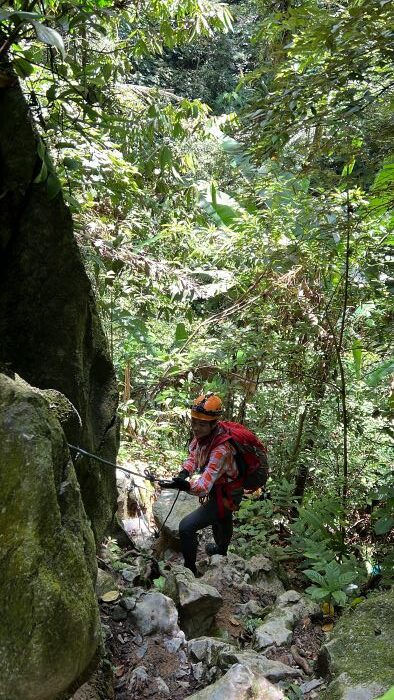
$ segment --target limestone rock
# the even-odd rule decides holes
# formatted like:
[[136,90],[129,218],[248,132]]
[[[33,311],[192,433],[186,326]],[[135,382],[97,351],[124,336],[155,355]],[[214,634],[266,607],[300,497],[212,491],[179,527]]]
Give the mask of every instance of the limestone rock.
[[270,560],[262,556],[257,556],[248,561],[230,552],[226,557],[215,555],[205,562],[201,563],[200,567],[203,572],[203,580],[212,585],[219,588],[223,585],[242,586],[250,585],[250,582],[264,592],[272,596],[273,600],[285,591],[283,585],[277,576]]
[[[163,532],[172,539],[179,542],[179,524],[182,519],[193,511],[198,507],[198,499],[194,496],[192,496],[185,492],[181,492],[171,513],[163,528]],[[153,505],[153,515],[159,528],[161,528],[169,513],[177,495],[176,491],[168,489],[163,489],[159,497]]]
[[188,697],[191,700],[233,700],[248,700],[252,697],[259,698],[266,700],[283,700],[284,696],[283,692],[278,688],[274,686],[263,676],[257,673],[252,672],[250,668],[240,663],[232,666],[227,673],[213,684]]
[[3,506],[0,512],[0,546],[2,562],[0,569],[0,597],[3,602],[0,630],[0,700],[54,700],[69,688],[75,689],[82,683],[89,667],[95,662],[101,645],[101,631],[94,585],[96,573],[95,544],[82,504],[79,488],[62,429],[43,398],[4,375],[0,375],[0,486]]
[[224,650],[231,650],[232,646],[218,639],[205,636],[203,636],[189,640],[187,647],[189,656],[193,659],[204,662],[204,665],[210,667],[218,664],[220,653]]
[[253,648],[259,651],[267,649],[273,646],[278,646],[289,645],[292,639],[292,632],[293,618],[286,615],[285,613],[281,612],[278,618],[278,610],[268,615],[264,623],[255,629],[253,640]]
[[257,617],[262,617],[269,612],[270,608],[264,608],[257,603],[258,602],[253,599],[244,604],[240,603],[235,606],[235,612],[243,617],[250,617],[248,616]]
[[147,670],[145,666],[139,666],[128,672],[127,676],[127,688],[130,693],[132,693],[132,697],[141,697],[143,691],[149,683],[149,676]]
[[288,611],[290,611],[296,623],[305,616],[318,613],[320,609],[318,604],[294,590],[288,590],[279,596],[276,602],[276,606],[281,609]]
[[299,620],[309,614],[316,613],[319,609],[317,605],[296,591],[289,590],[278,597],[275,607],[266,617],[262,625],[256,628],[253,638],[253,648],[259,651],[275,646],[289,645],[292,639],[292,630]]
[[165,694],[163,695],[168,696],[170,695],[170,691],[168,686],[165,682],[161,677],[156,678],[157,687],[159,694]]
[[302,675],[298,668],[294,668],[275,660],[269,659],[263,655],[252,651],[239,651],[230,646],[219,653],[219,664],[221,668],[225,670],[229,668],[232,664],[237,663],[241,664],[249,668],[252,672],[262,676],[273,682],[299,677]]
[[179,633],[178,622],[178,613],[173,601],[168,597],[157,591],[149,591],[139,599],[134,609],[129,612],[129,617],[138,628],[142,635],[163,634],[172,634],[175,636]]
[[180,612],[180,627],[185,633],[186,637],[191,638],[204,635],[209,631],[215,616],[223,602],[222,598],[218,591],[213,587],[207,584],[201,579],[196,579],[192,572],[182,566],[175,566],[167,576],[164,590],[174,601],[179,608]]
[[[72,218],[60,192],[54,197],[49,193],[46,182],[33,182],[41,164],[37,151],[38,141],[29,109],[19,83],[16,79],[12,86],[0,91],[1,128],[0,133],[1,175],[0,228],[0,365],[7,366],[35,387],[55,390],[66,396],[81,418],[82,428],[78,420],[66,420],[64,426],[68,441],[111,461],[115,461],[118,438],[116,411],[118,399],[117,381],[97,311],[91,286],[73,233]],[[114,473],[110,468],[82,457],[75,464],[85,509],[91,522],[96,541],[100,543],[111,525],[116,507],[116,490]]]
[[358,692],[357,700],[375,698],[382,694],[394,684],[392,645],[394,630],[394,588],[384,593],[373,594],[363,603],[359,604],[356,609],[344,614],[335,627],[332,640],[322,647],[317,666],[321,672],[335,678],[322,696],[322,700],[353,700]]
[[108,571],[98,569],[97,573],[96,586],[96,595],[99,599],[103,594],[117,589],[117,584],[114,576]]
[[113,686],[113,675],[108,663],[101,662],[100,666],[93,674],[89,680],[80,687],[70,700],[114,700],[115,696],[115,692]]
[[228,586],[231,585],[243,584],[245,581],[245,571],[246,563],[244,559],[229,552],[228,556],[214,555],[206,560],[199,563],[199,570],[203,572],[202,580],[208,584],[217,588],[220,588],[224,585]]

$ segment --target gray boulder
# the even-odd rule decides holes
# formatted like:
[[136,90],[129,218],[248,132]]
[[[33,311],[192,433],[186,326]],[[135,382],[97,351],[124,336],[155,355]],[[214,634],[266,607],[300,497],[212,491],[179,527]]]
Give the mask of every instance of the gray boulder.
[[352,678],[345,673],[343,673],[331,683],[322,697],[331,700],[374,700],[378,698],[380,699],[385,690],[383,686],[374,682],[368,682],[367,680],[363,683],[358,683],[353,681]]
[[363,603],[343,615],[335,627],[332,639],[322,647],[318,662],[319,671],[333,679],[327,690],[322,696],[322,700],[355,700],[371,700],[378,697],[394,685],[394,675],[392,645],[394,634],[394,588],[386,592],[372,595]]
[[[0,215],[0,364],[17,373],[32,385],[41,389],[51,389],[64,394],[75,409],[81,421],[66,409],[63,425],[69,442],[114,462],[116,457],[118,437],[117,409],[118,393],[116,377],[98,314],[91,286],[74,236],[71,215],[61,193],[50,193],[46,181],[36,182],[35,178],[43,163],[38,152],[43,145],[35,131],[33,119],[18,80],[13,75],[11,84],[0,92],[0,173],[1,184]],[[116,508],[116,490],[114,470],[82,457],[75,464],[84,504],[98,545],[111,526]],[[2,54],[0,72],[10,70],[7,56]],[[56,403],[59,396],[52,395],[51,402]]]
[[[179,524],[182,519],[198,507],[198,500],[196,497],[184,492],[180,492],[175,505],[163,528],[163,533],[173,540],[179,543]],[[163,489],[160,494],[159,498],[154,502],[152,511],[157,527],[161,528],[168,515],[177,496],[177,492],[169,489]]]
[[266,617],[262,625],[256,628],[253,638],[253,647],[258,651],[266,650],[274,646],[290,645],[292,638],[292,631],[297,622],[307,615],[318,612],[318,606],[299,593],[291,590],[284,593],[278,597],[275,607]]
[[283,692],[278,688],[274,686],[262,675],[257,672],[253,672],[248,666],[241,664],[234,664],[227,672],[227,673],[214,683],[190,696],[189,700],[231,700],[248,700],[253,697],[268,700],[283,700],[284,696]]
[[245,572],[250,576],[250,582],[264,592],[278,596],[284,593],[285,589],[282,583],[275,572],[273,563],[266,557],[262,555],[256,555],[246,562]]
[[273,682],[277,682],[284,680],[300,677],[302,674],[298,668],[294,668],[275,660],[269,659],[263,655],[252,651],[239,651],[229,646],[221,651],[219,655],[219,665],[222,670],[227,670],[233,664],[238,663],[248,667],[253,672]]
[[44,398],[4,375],[0,375],[0,487],[3,505],[0,514],[0,547],[2,564],[0,568],[0,597],[3,602],[0,630],[0,700],[55,700],[69,689],[76,689],[83,681],[88,671],[96,662],[101,645],[101,631],[94,585],[96,574],[95,544],[82,503],[78,484],[62,430]]
[[231,650],[232,646],[218,639],[205,636],[199,637],[189,641],[187,647],[189,656],[194,660],[204,662],[204,665],[210,667],[218,665],[221,652],[225,650]]
[[244,604],[240,603],[236,604],[235,609],[236,613],[243,617],[262,617],[269,612],[270,608],[264,608],[257,603],[258,602],[253,599]]
[[138,628],[142,635],[165,634],[176,635],[179,633],[178,622],[178,612],[172,600],[158,591],[152,591],[148,592],[139,599],[134,608],[128,611],[128,616]]
[[282,583],[277,576],[274,570],[273,564],[266,557],[260,556],[253,557],[251,560],[246,560],[230,552],[226,557],[215,555],[209,559],[200,563],[199,567],[203,573],[203,580],[212,585],[220,589],[223,585],[229,586],[242,587],[248,586],[252,584],[261,591],[270,595],[274,599],[285,591]]
[[182,566],[174,566],[170,573],[166,578],[164,592],[171,597],[179,608],[180,614],[179,616],[181,629],[185,632],[186,637],[191,638],[207,634],[212,625],[215,616],[223,602],[222,598],[218,591],[213,587],[207,584],[201,579],[196,579],[192,572]]

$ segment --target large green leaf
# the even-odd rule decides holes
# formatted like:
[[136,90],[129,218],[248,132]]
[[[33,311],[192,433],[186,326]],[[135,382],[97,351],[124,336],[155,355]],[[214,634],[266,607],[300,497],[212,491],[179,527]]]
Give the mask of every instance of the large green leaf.
[[177,342],[181,342],[187,339],[188,335],[185,325],[183,322],[181,322],[177,324],[175,336],[176,336],[176,340]]
[[360,378],[362,359],[362,344],[360,340],[356,339],[353,344],[352,349],[353,359],[354,361],[355,373],[358,380]]
[[247,213],[245,208],[235,199],[223,191],[219,190],[211,183],[204,181],[199,181],[197,185],[200,195],[200,205],[209,216],[213,218],[218,225],[231,227],[235,220]]
[[372,190],[373,195],[370,201],[370,207],[374,212],[379,211],[381,212],[391,207],[393,202],[394,169],[394,158],[392,157],[386,160],[382,168],[375,177]]
[[381,383],[383,379],[394,372],[394,359],[390,359],[382,362],[373,370],[365,376],[365,381],[369,386],[374,387]]
[[387,516],[379,519],[375,524],[374,528],[377,535],[382,535],[386,534],[391,531],[394,527],[394,517]]
[[63,39],[59,33],[55,30],[41,23],[36,21],[31,21],[34,27],[36,32],[37,38],[44,43],[56,47],[64,59],[65,56],[65,49]]

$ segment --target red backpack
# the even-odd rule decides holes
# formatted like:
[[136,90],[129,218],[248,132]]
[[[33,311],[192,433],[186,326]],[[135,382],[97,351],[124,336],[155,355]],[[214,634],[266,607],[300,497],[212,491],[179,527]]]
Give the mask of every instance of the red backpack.
[[268,465],[266,448],[253,432],[238,423],[227,421],[220,421],[218,425],[226,431],[214,439],[210,452],[221,443],[228,442],[235,448],[236,452],[234,457],[238,468],[238,477],[230,482],[221,482],[215,484],[220,517],[224,517],[224,504],[232,510],[236,509],[233,499],[237,491],[239,495],[244,490],[252,492],[265,486],[268,476]]

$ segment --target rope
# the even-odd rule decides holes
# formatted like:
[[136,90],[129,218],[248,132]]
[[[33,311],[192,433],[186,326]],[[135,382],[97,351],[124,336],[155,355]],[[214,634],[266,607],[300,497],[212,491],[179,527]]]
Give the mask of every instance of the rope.
[[180,490],[178,490],[178,492],[171,507],[169,512],[168,513],[159,530],[154,530],[154,534],[157,539],[160,535],[167,521],[170,516],[175,505],[180,494]]
[[[72,449],[78,453],[100,462],[106,465],[133,475],[139,477],[141,477],[153,483],[159,480],[149,472],[145,470],[143,475],[137,472],[127,468],[123,467],[104,459],[85,450],[79,447],[67,443],[69,448]],[[145,490],[149,490],[146,487],[140,486],[137,488],[141,488]]]
[[[160,481],[145,469],[144,475],[118,465],[102,458],[79,447],[67,443],[69,448],[77,452],[78,454],[83,455],[107,465],[138,477],[142,477],[152,483]],[[159,538],[165,524],[170,516],[180,494],[180,490],[178,490],[176,497],[168,513],[159,530],[154,529],[154,537]],[[141,514],[149,530],[150,530],[150,526],[144,517],[143,511],[138,503]],[[149,490],[145,487],[137,485],[133,481],[133,486],[138,489]]]

